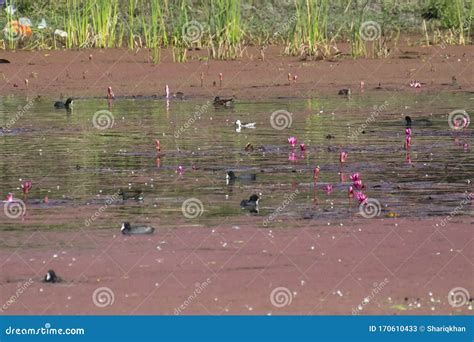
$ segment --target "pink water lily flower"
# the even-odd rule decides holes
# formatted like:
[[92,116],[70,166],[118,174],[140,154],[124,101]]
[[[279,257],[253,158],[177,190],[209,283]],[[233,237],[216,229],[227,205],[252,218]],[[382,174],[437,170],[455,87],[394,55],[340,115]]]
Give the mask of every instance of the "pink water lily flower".
[[32,182],[29,180],[27,180],[22,182],[21,187],[22,189],[24,194],[26,195],[31,190],[32,186]]
[[160,152],[161,150],[161,146],[160,141],[159,139],[155,139],[155,147],[157,152]]
[[292,151],[289,155],[288,160],[293,162],[297,161],[297,157],[295,153],[293,152]]
[[361,204],[367,201],[368,197],[364,194],[361,192],[357,192],[356,194],[356,198],[360,204]]
[[13,195],[12,193],[8,193],[6,198],[6,202],[13,202]]
[[355,173],[351,175],[350,178],[353,182],[360,180],[361,180],[360,173]]
[[411,136],[407,136],[405,142],[405,148],[406,150],[410,149],[411,145]]
[[330,195],[332,193],[333,189],[333,185],[331,184],[327,184],[324,188],[325,191],[327,195]]
[[292,147],[295,147],[297,143],[297,141],[296,137],[292,137],[294,136],[288,138],[289,145],[290,143]]
[[177,174],[182,175],[184,172],[184,167],[180,165],[180,166],[177,167],[176,172]]
[[348,156],[348,153],[344,151],[341,151],[340,154],[340,163],[345,163]]
[[359,190],[363,189],[363,185],[361,180],[360,179],[355,181],[354,180],[353,185],[354,187]]
[[406,134],[406,136],[411,136],[412,132],[411,128],[406,128],[405,132]]
[[354,187],[350,186],[349,185],[348,194],[349,199],[353,198],[354,194],[353,188]]
[[304,142],[300,144],[300,148],[302,152],[303,150],[303,153],[306,149]]
[[313,174],[313,178],[315,182],[317,182],[320,170],[319,166],[316,166],[314,169]]

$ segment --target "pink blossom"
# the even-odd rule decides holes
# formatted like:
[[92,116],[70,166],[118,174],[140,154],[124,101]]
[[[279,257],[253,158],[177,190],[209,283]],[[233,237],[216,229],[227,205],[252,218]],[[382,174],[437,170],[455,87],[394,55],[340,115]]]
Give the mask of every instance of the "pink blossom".
[[361,192],[356,192],[356,198],[360,204],[364,203],[367,199],[368,197],[366,195]]
[[328,184],[324,187],[324,191],[325,190],[327,195],[330,195],[332,193],[333,189],[333,185],[332,184]]
[[296,137],[292,137],[294,136],[288,138],[289,145],[290,143],[292,147],[295,147],[297,143],[297,141]]
[[29,190],[30,191],[32,187],[32,182],[28,180],[24,181],[23,181],[21,185],[22,189],[24,194],[28,194]]
[[345,163],[348,156],[348,153],[347,152],[341,151],[340,154],[340,163]]
[[176,172],[177,173],[180,175],[182,175],[184,172],[184,167],[180,165],[177,169]]

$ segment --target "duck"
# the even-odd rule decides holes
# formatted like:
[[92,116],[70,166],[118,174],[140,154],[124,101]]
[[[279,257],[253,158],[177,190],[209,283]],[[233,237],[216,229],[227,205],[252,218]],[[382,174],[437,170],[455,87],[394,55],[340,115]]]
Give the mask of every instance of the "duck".
[[71,108],[73,103],[73,99],[71,98],[69,98],[65,101],[67,102],[58,101],[54,103],[54,107],[57,108],[62,108],[69,109]]
[[249,174],[243,174],[239,176],[236,175],[234,171],[228,171],[226,175],[226,183],[228,184],[232,184],[236,181],[247,182],[251,182],[256,181],[256,174],[253,173]]
[[222,99],[218,96],[216,96],[213,101],[213,104],[216,106],[224,106],[228,107],[234,104],[234,99],[232,98],[228,98]]
[[244,209],[249,210],[251,214],[252,213],[258,213],[259,211],[259,201],[260,199],[258,195],[254,194],[250,196],[249,200],[242,200],[240,204],[241,208]]
[[54,270],[49,270],[45,276],[43,280],[43,282],[51,283],[55,283],[63,281],[62,280],[61,278],[57,276]]
[[339,89],[338,95],[350,96],[351,94],[351,89],[349,88],[345,88],[340,90]]
[[237,127],[238,128],[256,128],[256,123],[254,122],[249,123],[243,122],[240,121],[242,120],[237,120],[236,119],[235,124]]
[[134,190],[127,192],[126,192],[121,189],[120,189],[118,193],[122,198],[124,201],[131,199],[139,201],[143,201],[144,199],[143,192],[140,190]]
[[414,120],[412,120],[410,116],[406,116],[405,119],[407,129],[412,127],[412,125],[419,126],[432,126],[432,121],[428,119],[423,118]]
[[150,226],[131,226],[129,222],[124,222],[121,227],[121,231],[123,235],[138,235],[153,234],[155,229],[156,228],[154,228]]

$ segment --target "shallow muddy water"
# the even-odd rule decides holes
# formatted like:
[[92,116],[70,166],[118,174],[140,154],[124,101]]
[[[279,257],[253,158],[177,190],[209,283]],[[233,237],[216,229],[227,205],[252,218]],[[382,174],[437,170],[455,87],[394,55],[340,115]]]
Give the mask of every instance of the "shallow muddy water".
[[[364,193],[380,202],[380,217],[423,217],[435,215],[472,214],[471,200],[466,199],[472,191],[471,178],[474,167],[472,126],[456,131],[448,125],[448,114],[454,110],[472,108],[472,94],[388,93],[383,91],[355,95],[350,99],[336,96],[299,100],[285,99],[269,102],[253,102],[237,101],[233,108],[215,108],[209,100],[195,99],[166,101],[162,99],[115,99],[109,113],[97,111],[110,110],[105,99],[77,99],[71,112],[53,108],[51,99],[30,99],[19,97],[2,97],[0,101],[0,191],[2,198],[12,191],[16,198],[23,199],[20,180],[32,179],[33,187],[27,198],[25,215],[15,219],[0,213],[2,229],[33,228],[119,228],[122,221],[167,226],[216,226],[237,217],[245,217],[257,227],[299,225],[333,222],[359,214],[357,200],[349,201],[347,194],[351,173],[359,172],[366,187]],[[255,193],[261,194],[259,215],[253,215],[239,207],[239,202]],[[291,120],[291,127],[282,129],[272,128],[271,115],[277,110]],[[226,183],[226,170],[233,170],[238,175],[256,173],[256,181],[238,181]],[[142,190],[144,201],[122,200],[118,193],[119,189]],[[405,151],[405,114],[414,119],[410,152]],[[197,217],[193,218],[192,206],[183,216],[182,204],[189,199],[197,199]],[[237,119],[247,122],[256,122],[256,127],[236,131],[234,123]],[[339,161],[340,150],[348,151],[347,162],[341,167]],[[299,143],[293,151],[287,140],[289,136],[295,136]],[[320,168],[318,183],[313,184],[313,169],[318,164]],[[431,126],[418,126],[416,119],[430,119]],[[334,186],[330,195],[322,188],[329,183]],[[155,138],[161,141],[161,153],[155,150]],[[254,151],[244,151],[248,142],[254,146]],[[306,152],[299,151],[300,142],[305,142]],[[184,171],[176,172],[179,165]],[[49,203],[43,203],[46,195]]]

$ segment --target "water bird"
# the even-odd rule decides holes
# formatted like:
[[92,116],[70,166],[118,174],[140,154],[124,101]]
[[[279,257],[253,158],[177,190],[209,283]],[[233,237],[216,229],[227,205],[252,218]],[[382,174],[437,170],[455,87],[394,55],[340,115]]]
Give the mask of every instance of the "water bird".
[[256,128],[256,123],[254,122],[249,123],[243,122],[240,121],[242,120],[236,120],[235,123],[238,129],[243,128]]
[[155,229],[156,228],[154,228],[150,226],[131,226],[129,222],[124,222],[121,227],[121,231],[123,235],[138,235],[153,234]]
[[240,204],[241,208],[249,210],[252,213],[258,213],[259,211],[259,206],[258,208],[260,198],[259,197],[258,195],[254,194],[250,196],[249,200],[242,200]]
[[120,189],[118,193],[119,197],[120,195],[124,201],[131,199],[139,201],[143,201],[144,199],[143,192],[140,190],[132,190],[127,192]]
[[55,283],[60,282],[63,280],[58,276],[57,276],[54,270],[49,270],[46,274],[44,278],[43,282],[51,283]]
[[218,96],[216,96],[213,101],[213,104],[216,106],[224,106],[228,107],[234,104],[234,99],[232,98],[224,98],[222,99]]
[[254,173],[246,174],[242,174],[238,176],[236,175],[234,171],[228,171],[226,175],[226,183],[228,184],[232,184],[236,181],[240,181],[244,183],[249,183],[255,181],[256,181],[256,174]]
[[412,120],[410,116],[406,116],[405,119],[406,127],[411,129],[412,125],[417,126],[432,126],[432,121],[428,119],[424,118]]
[[344,88],[340,90],[339,89],[338,95],[350,96],[351,94],[351,89],[349,88]]
[[69,98],[65,101],[67,102],[58,101],[54,103],[54,107],[57,108],[61,108],[70,109],[72,106],[74,100],[72,99],[74,98]]
[[6,59],[0,59],[0,63],[10,63],[10,61]]

